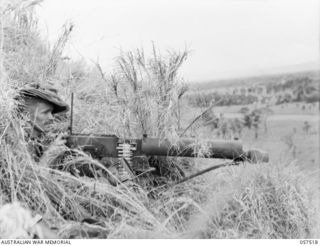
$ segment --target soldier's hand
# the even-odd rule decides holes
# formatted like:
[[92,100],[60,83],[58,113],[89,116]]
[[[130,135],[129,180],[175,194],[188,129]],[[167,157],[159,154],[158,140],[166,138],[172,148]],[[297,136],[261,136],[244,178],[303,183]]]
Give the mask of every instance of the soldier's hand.
[[67,139],[68,133],[66,132],[62,132],[64,133],[60,133],[57,137],[52,143],[51,145],[55,146],[59,147],[57,146],[62,146],[66,144],[67,140],[66,137]]
[[60,149],[61,147],[65,147],[65,145],[67,141],[67,139],[66,139],[68,135],[66,132],[62,132],[64,133],[60,133],[53,142],[49,145],[48,150],[49,152],[56,149]]
[[65,145],[67,141],[67,139],[66,139],[68,135],[66,132],[63,132],[58,135],[55,140],[51,142],[47,149],[44,153],[42,157],[40,159],[40,165],[45,166],[50,166],[50,164],[57,156],[63,152],[66,147]]

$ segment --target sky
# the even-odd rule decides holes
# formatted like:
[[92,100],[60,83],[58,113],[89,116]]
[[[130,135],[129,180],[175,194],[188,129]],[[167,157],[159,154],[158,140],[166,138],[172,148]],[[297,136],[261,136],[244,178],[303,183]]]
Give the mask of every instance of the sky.
[[90,64],[90,60],[99,61],[106,73],[111,73],[115,64],[114,59],[120,54],[120,50],[127,51],[143,47],[147,52],[151,49],[153,41],[163,55],[169,50],[190,50],[190,55],[178,74],[187,81],[200,81],[241,76],[248,76],[270,71],[275,68],[319,61],[319,20],[320,5],[318,0],[45,0],[37,10],[40,27],[43,35],[52,43],[58,38],[64,23],[71,21],[75,27],[65,54],[74,59],[84,59]]

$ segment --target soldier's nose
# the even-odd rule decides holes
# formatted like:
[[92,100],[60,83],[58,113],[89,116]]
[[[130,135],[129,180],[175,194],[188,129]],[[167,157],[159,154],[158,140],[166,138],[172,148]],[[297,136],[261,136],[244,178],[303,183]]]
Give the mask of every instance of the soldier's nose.
[[52,114],[53,113],[49,113],[48,118],[48,120],[52,121],[54,118]]

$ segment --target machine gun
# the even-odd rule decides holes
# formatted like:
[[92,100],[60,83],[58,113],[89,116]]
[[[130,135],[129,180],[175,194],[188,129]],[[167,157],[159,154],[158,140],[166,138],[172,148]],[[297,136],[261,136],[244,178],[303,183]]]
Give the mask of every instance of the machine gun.
[[[67,140],[67,145],[71,148],[79,148],[83,151],[89,153],[93,158],[101,161],[105,158],[118,158],[119,160],[124,162],[125,169],[130,173],[131,178],[135,176],[132,166],[132,158],[138,156],[169,156],[182,157],[231,159],[230,165],[240,161],[248,161],[253,163],[262,162],[268,162],[269,158],[268,153],[258,150],[244,150],[241,141],[236,140],[232,141],[218,140],[210,140],[205,142],[206,148],[206,153],[202,155],[198,154],[202,144],[197,144],[195,139],[189,138],[180,138],[173,146],[168,139],[151,138],[145,135],[140,139],[122,139],[114,135],[96,135],[74,134],[72,133],[73,105],[73,96],[72,94],[71,109],[71,116],[70,131],[71,133]],[[219,167],[226,166],[226,164],[223,164],[211,167],[205,170],[205,172],[215,169]],[[204,173],[204,171],[202,171],[197,174],[191,176],[194,177]]]
[[214,158],[225,159],[229,159],[233,161],[230,165],[235,162],[242,161],[248,161],[253,163],[262,162],[268,162],[268,154],[262,151],[253,149],[253,150],[244,151],[240,141],[225,141],[221,140],[207,141],[205,143],[207,149],[206,154],[200,155],[198,150],[201,148],[201,144],[196,144],[195,139],[181,138],[174,146],[167,140],[161,140],[157,138],[150,138],[146,136],[140,139],[121,139],[114,135],[93,135],[73,134],[68,137],[67,145],[71,148],[79,148],[83,151],[89,153],[94,159],[101,160],[106,157],[117,158],[124,161],[124,167],[130,174],[133,179],[134,173],[132,165],[132,158],[138,156],[164,156],[187,157]]

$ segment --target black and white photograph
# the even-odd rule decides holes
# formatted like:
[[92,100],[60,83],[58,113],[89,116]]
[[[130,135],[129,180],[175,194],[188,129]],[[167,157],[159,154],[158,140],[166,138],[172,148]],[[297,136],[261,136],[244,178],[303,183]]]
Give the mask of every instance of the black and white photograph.
[[295,245],[320,243],[320,145],[319,141],[320,121],[320,1],[315,0],[0,0],[0,244],[50,244],[69,245],[76,241],[91,240],[98,245],[108,239],[209,239],[211,244],[233,239],[239,242],[248,239],[295,239]]

